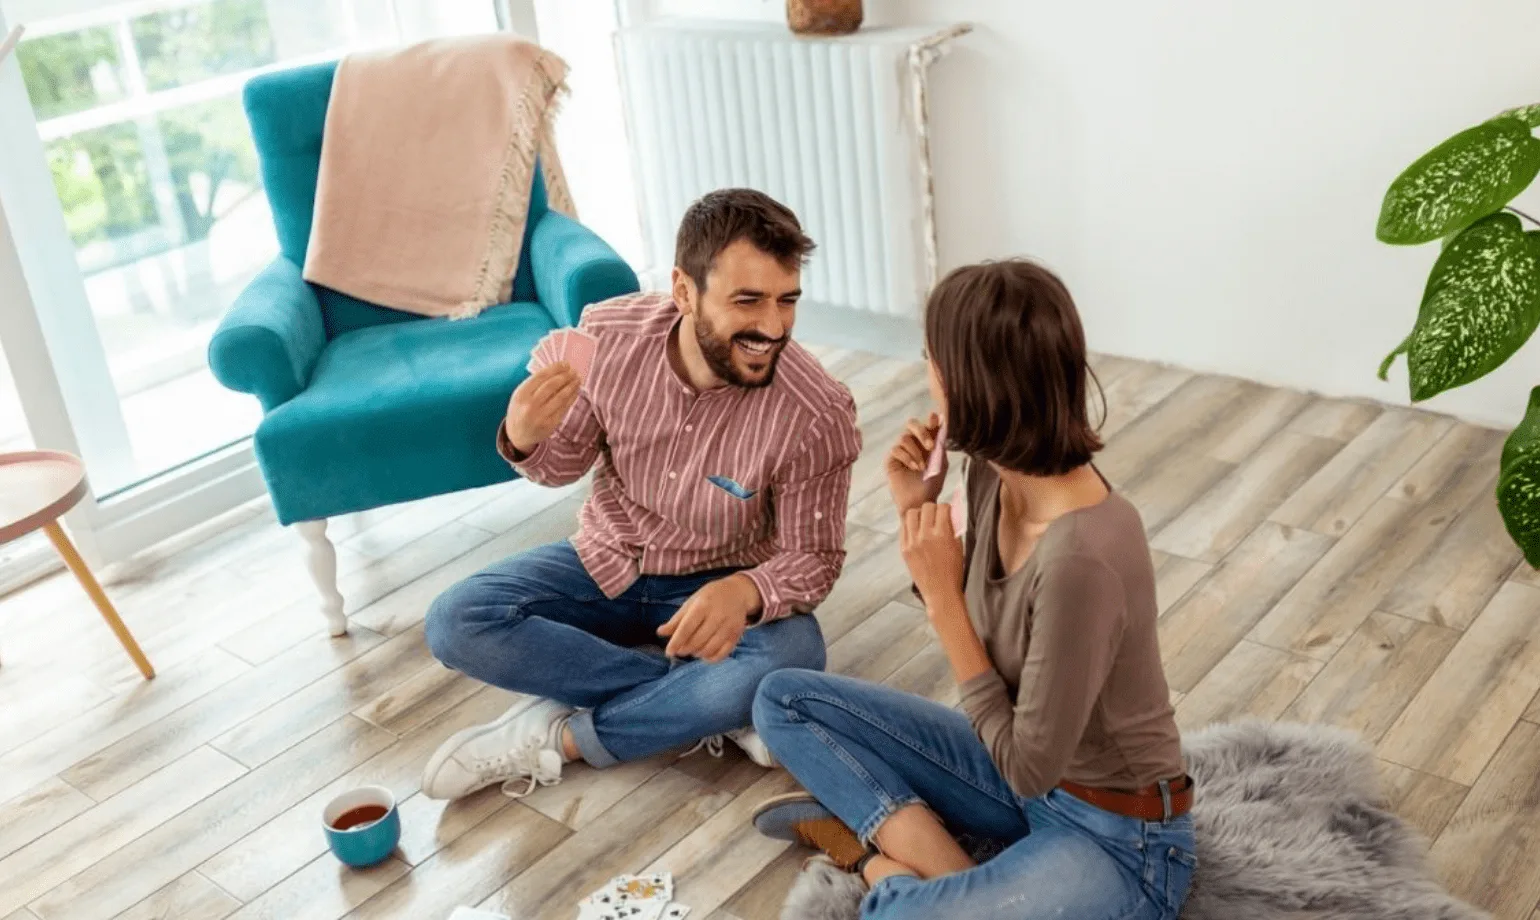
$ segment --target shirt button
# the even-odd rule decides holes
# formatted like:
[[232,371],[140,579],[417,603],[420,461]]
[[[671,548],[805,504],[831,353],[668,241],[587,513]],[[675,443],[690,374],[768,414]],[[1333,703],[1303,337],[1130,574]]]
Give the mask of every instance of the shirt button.
[[684,431],[688,433],[689,432],[693,431],[693,425],[687,424],[684,427]]
[[654,551],[657,549],[657,545],[654,543],[650,543],[647,548]]
[[824,517],[821,511],[815,511],[814,516],[813,514],[815,520],[820,520]]
[[667,476],[672,480],[677,479],[677,471],[670,471]]

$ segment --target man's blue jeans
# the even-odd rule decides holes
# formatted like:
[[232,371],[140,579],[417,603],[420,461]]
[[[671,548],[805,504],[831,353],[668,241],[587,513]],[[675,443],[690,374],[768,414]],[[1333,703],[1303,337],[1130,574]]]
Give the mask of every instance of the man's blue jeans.
[[965,715],[918,696],[849,677],[792,669],[769,675],[760,685],[753,718],[765,744],[806,789],[867,842],[890,814],[911,803],[927,805],[953,832],[1005,843],[1003,853],[974,869],[929,880],[897,875],[882,880],[865,896],[860,913],[864,920],[913,920],[956,917],[971,920],[1036,920],[1043,917],[1082,920],[1176,920],[1196,866],[1192,818],[1189,814],[1163,822],[1134,819],[1099,809],[1057,789],[1035,799],[1018,796],[999,772]]
[[583,758],[598,768],[636,759],[749,725],[754,692],[763,676],[783,667],[822,669],[826,646],[817,622],[811,615],[796,615],[747,629],[731,657],[719,663],[671,659],[638,646],[664,644],[655,633],[700,586],[733,573],[725,569],[682,576],[644,575],[619,597],[608,600],[586,571],[570,543],[562,542],[538,547],[498,563],[458,583],[435,600],[426,619],[427,643],[439,661],[480,681],[509,690],[554,699],[581,710],[568,722]]

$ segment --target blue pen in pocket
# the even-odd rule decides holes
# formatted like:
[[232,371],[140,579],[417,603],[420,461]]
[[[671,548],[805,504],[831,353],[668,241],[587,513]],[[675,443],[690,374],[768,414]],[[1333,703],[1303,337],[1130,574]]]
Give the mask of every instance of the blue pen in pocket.
[[706,477],[709,482],[737,498],[743,500],[748,500],[756,494],[755,490],[747,489],[731,479],[723,476],[714,475]]

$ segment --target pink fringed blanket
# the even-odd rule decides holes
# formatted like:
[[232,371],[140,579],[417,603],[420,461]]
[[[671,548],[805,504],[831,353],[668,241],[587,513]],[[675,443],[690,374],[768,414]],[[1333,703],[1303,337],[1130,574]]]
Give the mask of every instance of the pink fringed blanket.
[[303,276],[308,280],[381,305],[430,316],[467,317],[509,298],[523,238],[532,175],[537,157],[542,164],[551,208],[570,214],[574,211],[555,150],[551,128],[558,97],[564,90],[566,66],[558,57],[512,35],[433,40],[395,51],[349,55],[339,64],[327,111],[313,224]]

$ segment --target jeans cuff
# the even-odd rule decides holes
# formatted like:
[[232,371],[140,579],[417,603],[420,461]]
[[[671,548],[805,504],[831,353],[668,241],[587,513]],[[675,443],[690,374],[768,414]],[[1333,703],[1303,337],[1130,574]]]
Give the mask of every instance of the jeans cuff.
[[862,822],[859,827],[854,828],[860,841],[865,845],[875,847],[874,836],[886,820],[899,810],[910,805],[924,803],[919,797],[910,795],[900,799],[890,799],[885,797],[879,800],[878,808],[872,815]]
[[620,762],[600,742],[593,721],[592,710],[584,709],[576,712],[570,716],[567,724],[572,733],[577,748],[582,758],[595,768],[607,768]]
[[907,889],[926,884],[925,880],[912,875],[891,875],[879,880],[876,884],[870,886],[868,892],[863,897],[861,905],[861,917],[876,915],[883,908],[883,903],[890,900]]

